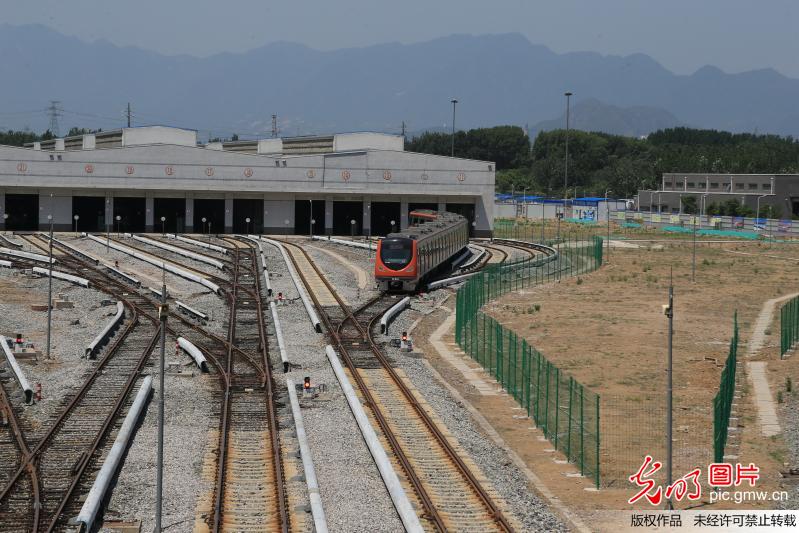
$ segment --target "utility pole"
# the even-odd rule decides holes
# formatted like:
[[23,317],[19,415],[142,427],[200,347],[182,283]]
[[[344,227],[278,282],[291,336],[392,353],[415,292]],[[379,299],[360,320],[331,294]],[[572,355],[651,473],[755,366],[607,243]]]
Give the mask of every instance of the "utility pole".
[[[673,407],[672,403],[673,399],[673,345],[672,341],[673,335],[673,319],[674,315],[673,304],[673,266],[670,274],[669,297],[668,305],[664,307],[664,311],[668,319],[668,351],[667,374],[667,403],[666,408],[667,412],[666,423],[666,447],[667,463],[666,476],[667,474],[666,486],[671,486],[673,481],[672,460],[673,456],[672,441],[672,430],[673,426],[672,411]],[[673,510],[673,503],[670,497],[666,501],[666,510]]]
[[271,117],[272,121],[272,129],[271,134],[272,138],[277,138],[278,134],[277,119],[277,115],[273,113]]
[[456,106],[459,100],[455,99],[452,99],[451,102],[453,105],[452,127],[451,144],[451,157],[454,157],[455,131]]
[[401,130],[401,134],[403,138],[403,142],[405,142],[406,138],[406,124],[404,120],[402,122]]
[[692,258],[692,283],[695,283],[696,261],[696,215],[694,214],[692,215],[693,225],[693,237]]
[[126,114],[127,120],[127,127],[130,128],[131,126],[131,117],[132,119],[131,106],[129,102],[127,104]]
[[50,122],[49,128],[51,133],[56,137],[60,137],[58,118],[62,116],[61,110],[60,106],[61,102],[57,100],[51,100],[50,105],[46,110],[48,114]]
[[167,324],[168,306],[166,302],[165,267],[165,263],[162,262],[162,284],[161,305],[159,311],[160,326],[161,330],[160,332],[159,389],[159,408],[157,452],[156,508],[154,531],[160,533],[161,529],[162,509],[163,469],[164,455],[163,451],[164,445],[164,434],[165,382],[165,339]]

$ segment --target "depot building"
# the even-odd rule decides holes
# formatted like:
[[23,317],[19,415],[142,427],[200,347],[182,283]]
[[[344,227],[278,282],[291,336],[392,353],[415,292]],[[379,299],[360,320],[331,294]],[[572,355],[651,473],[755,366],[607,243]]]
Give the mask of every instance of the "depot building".
[[408,227],[408,213],[415,209],[447,210],[467,216],[474,236],[489,236],[492,231],[495,175],[495,164],[491,162],[405,152],[403,136],[370,133],[357,133],[198,144],[195,131],[159,126],[147,126],[55,139],[22,147],[0,146],[0,229],[18,231],[48,230],[51,215],[55,230],[147,232],[234,233],[381,235]]

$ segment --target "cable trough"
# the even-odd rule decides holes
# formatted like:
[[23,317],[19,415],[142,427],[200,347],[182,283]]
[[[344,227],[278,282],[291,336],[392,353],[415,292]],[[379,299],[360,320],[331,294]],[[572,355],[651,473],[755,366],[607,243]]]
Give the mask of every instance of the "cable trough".
[[8,344],[7,338],[1,335],[0,336],[0,343],[2,346],[5,356],[23,393],[25,399],[25,403],[29,404],[33,403],[33,391],[22,370],[12,352]]
[[94,358],[98,350],[106,343],[109,338],[122,322],[124,315],[124,305],[122,301],[117,301],[117,311],[115,315],[112,319],[86,349],[85,354],[86,358]]
[[220,294],[220,286],[200,276],[194,274],[188,271],[174,266],[164,261],[158,261],[133,249],[115,242],[101,239],[89,233],[88,237],[96,242],[110,247],[116,250],[163,269],[171,273],[204,286],[216,294]]

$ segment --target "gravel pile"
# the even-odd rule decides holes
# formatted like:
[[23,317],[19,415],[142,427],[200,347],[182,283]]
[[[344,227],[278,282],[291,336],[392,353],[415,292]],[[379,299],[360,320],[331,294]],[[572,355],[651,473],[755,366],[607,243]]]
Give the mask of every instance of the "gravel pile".
[[[203,479],[202,467],[209,435],[209,426],[218,427],[219,382],[215,374],[202,374],[188,357],[174,357],[175,337],[167,336],[166,363],[176,361],[181,364],[182,374],[165,372],[165,391],[164,474],[162,527],[171,526],[169,531],[184,532],[193,530],[198,497],[213,489],[213,478]],[[154,390],[145,415],[129,449],[104,516],[104,520],[142,520],[141,531],[152,531],[154,525],[158,408],[159,397],[158,354],[157,350],[148,362],[145,372],[153,375]]]
[[[51,360],[46,360],[47,311],[32,311],[30,305],[34,303],[47,304],[48,281],[46,277],[34,278],[24,275],[20,270],[0,269],[0,285],[3,295],[0,299],[0,334],[12,338],[17,333],[21,333],[24,339],[33,343],[42,354],[37,361],[21,358],[18,361],[32,387],[41,382],[43,400],[24,408],[25,417],[44,423],[32,425],[47,430],[45,422],[60,410],[61,400],[82,384],[86,376],[93,368],[96,362],[84,358],[86,348],[116,312],[116,305],[101,306],[101,301],[109,297],[93,289],[88,289],[53,278],[53,297],[63,295],[75,304],[73,309],[52,309]],[[12,396],[12,401],[23,403],[22,395],[18,386]]]
[[[278,312],[290,360],[294,366],[289,374],[276,376],[278,383],[284,386],[286,376],[301,384],[305,376],[310,376],[312,385],[326,384],[328,390],[315,400],[301,400],[303,416],[320,488],[320,492],[330,531],[401,531],[402,527],[387,492],[331,368],[324,352],[324,337],[314,332],[279,252],[273,246],[265,245],[268,271],[273,274],[271,281],[275,292],[283,292],[290,302],[278,307]],[[345,271],[339,280],[340,288],[353,285],[351,272]],[[277,344],[270,338],[270,347]]]
[[[438,382],[422,359],[385,344],[384,349],[397,367],[403,369],[407,375],[466,451],[489,479],[527,531],[564,531],[568,530],[550,510],[547,505],[530,490],[528,480],[507,455],[482,433],[479,427],[472,419],[469,411]],[[446,291],[440,290],[413,299],[411,309],[400,314],[391,325],[387,336],[378,335],[375,341],[388,343],[390,338],[398,338],[401,331],[407,331],[418,318],[431,312],[447,295]]]
[[[783,439],[788,449],[789,454],[786,460],[792,469],[799,467],[799,394],[794,390],[789,393],[784,393],[785,402],[778,405],[778,412],[783,433]],[[784,502],[780,502],[780,509],[799,509],[799,484],[794,484],[792,487],[788,485],[786,489],[789,493],[789,500]],[[795,390],[796,384],[793,385]]]

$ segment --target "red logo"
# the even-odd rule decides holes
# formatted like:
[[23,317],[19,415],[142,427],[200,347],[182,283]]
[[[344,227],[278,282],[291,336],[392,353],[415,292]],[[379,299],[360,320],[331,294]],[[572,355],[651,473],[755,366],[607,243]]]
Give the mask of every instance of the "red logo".
[[173,175],[174,173],[174,168],[171,166],[166,166],[165,169],[165,174],[169,176]]
[[341,177],[346,183],[351,177],[351,172],[348,170],[342,170],[341,173]]
[[421,178],[424,182],[425,181],[429,180],[429,175],[427,173],[423,173],[421,176]]
[[463,182],[465,179],[465,174],[463,173],[458,173],[457,176],[458,181]]
[[246,177],[250,177],[253,175],[253,171],[252,168],[248,168],[250,167],[244,169],[244,176]]
[[134,173],[134,167],[129,165],[127,165],[125,170],[126,174],[130,175]]
[[[660,504],[664,495],[668,499],[673,498],[678,501],[686,498],[691,501],[698,501],[701,497],[701,469],[697,468],[679,478],[664,489],[650,478],[662,468],[662,463],[653,460],[651,456],[647,455],[641,467],[636,474],[629,477],[630,482],[634,484],[640,489],[633,497],[628,500],[628,504],[633,504],[645,497],[651,505],[656,506]],[[707,467],[708,485],[715,488],[721,487],[740,486],[744,481],[748,481],[750,486],[754,487],[760,476],[758,467],[751,463],[746,467],[740,464],[720,463],[712,463]]]
[[387,170],[383,172],[383,179],[387,181],[390,181],[392,177],[391,171]]
[[209,177],[213,176],[214,174],[214,168],[212,167],[206,167],[205,172],[205,174]]
[[310,178],[314,178],[315,176],[315,170],[311,169],[309,169],[306,173],[307,177]]
[[93,173],[94,169],[94,166],[91,164],[86,164],[84,168],[85,168],[85,172],[90,174]]
[[22,162],[21,162],[17,164],[17,168],[18,172],[26,172],[27,170],[27,164]]

